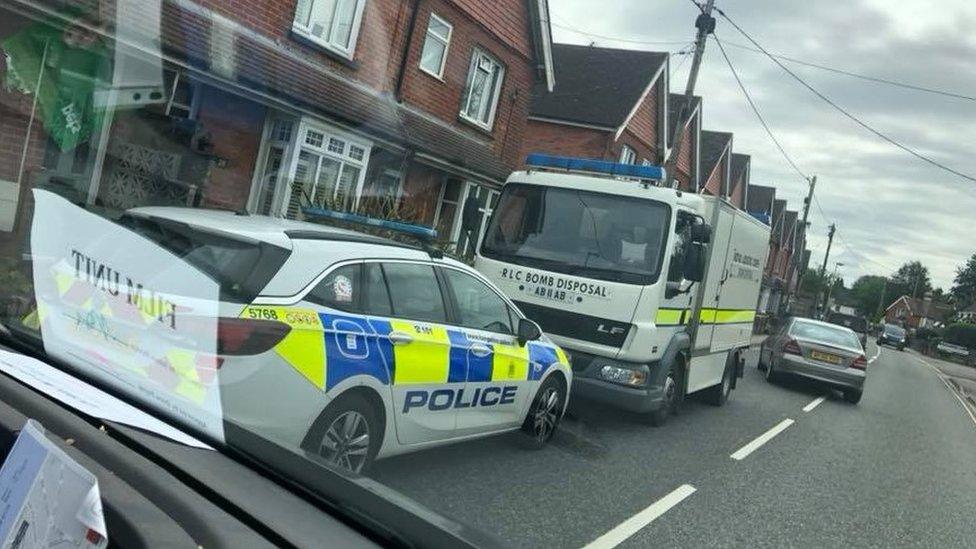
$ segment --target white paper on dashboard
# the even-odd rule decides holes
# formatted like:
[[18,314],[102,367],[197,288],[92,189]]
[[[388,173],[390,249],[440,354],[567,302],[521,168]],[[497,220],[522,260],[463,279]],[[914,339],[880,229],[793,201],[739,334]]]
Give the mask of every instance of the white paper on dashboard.
[[59,547],[102,548],[107,547],[108,539],[97,478],[74,460],[47,438],[40,424],[33,420],[27,420],[14,445],[0,469],[0,542],[4,548]]
[[211,446],[197,439],[143,411],[93,386],[41,361],[28,356],[0,349],[0,370],[39,391],[87,415],[127,425],[145,430],[189,446],[213,450]]
[[217,282],[170,251],[130,229],[85,210],[51,192],[34,189],[35,208],[30,237],[35,294],[41,335],[46,353],[77,368],[87,376],[111,386],[165,416],[223,442],[223,418],[216,352],[217,326],[220,294]]

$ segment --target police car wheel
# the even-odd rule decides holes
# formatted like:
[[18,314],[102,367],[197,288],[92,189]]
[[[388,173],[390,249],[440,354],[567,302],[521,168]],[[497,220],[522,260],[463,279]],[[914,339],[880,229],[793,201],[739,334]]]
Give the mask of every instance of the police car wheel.
[[380,421],[369,402],[360,395],[353,394],[341,398],[332,404],[317,421],[319,431],[313,439],[314,450],[327,462],[338,467],[357,473],[362,473],[371,465],[379,448],[381,433]]
[[553,436],[560,420],[565,399],[565,390],[563,384],[554,377],[550,377],[540,388],[522,427],[523,432],[529,436],[529,447],[538,449],[544,446]]

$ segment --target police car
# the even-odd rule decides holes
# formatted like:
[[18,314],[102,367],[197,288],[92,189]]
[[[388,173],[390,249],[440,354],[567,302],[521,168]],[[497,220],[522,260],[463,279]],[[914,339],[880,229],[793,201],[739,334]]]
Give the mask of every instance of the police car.
[[566,407],[572,376],[566,355],[494,285],[463,263],[399,242],[312,223],[187,208],[148,207],[128,210],[121,223],[171,250],[217,279],[221,286],[218,338],[220,399],[225,420],[291,447],[302,447],[341,467],[360,473],[378,458],[518,429],[525,431],[530,446],[541,446],[551,438]]

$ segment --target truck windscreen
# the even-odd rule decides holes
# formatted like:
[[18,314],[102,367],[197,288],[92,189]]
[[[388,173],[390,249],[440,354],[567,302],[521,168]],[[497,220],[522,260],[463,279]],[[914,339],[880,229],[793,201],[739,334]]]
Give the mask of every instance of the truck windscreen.
[[670,208],[666,204],[650,200],[571,189],[518,184],[510,184],[505,187],[482,243],[481,252],[485,257],[552,271],[604,280],[646,285],[654,283],[659,276],[667,234]]

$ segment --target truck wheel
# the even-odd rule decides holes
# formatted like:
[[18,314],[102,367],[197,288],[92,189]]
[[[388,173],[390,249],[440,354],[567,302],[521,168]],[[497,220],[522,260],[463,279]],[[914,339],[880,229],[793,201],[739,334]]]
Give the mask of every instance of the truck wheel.
[[772,358],[766,366],[765,375],[766,382],[773,383],[778,379],[778,373],[774,372],[774,368]]
[[379,416],[367,399],[361,395],[353,393],[340,397],[328,406],[315,422],[306,439],[308,449],[319,455],[323,460],[337,467],[356,473],[364,473],[372,464],[378,451],[383,434],[383,430]]
[[648,414],[646,420],[653,426],[658,427],[662,426],[666,423],[669,416],[672,415],[677,404],[679,388],[676,376],[673,367],[668,373],[664,385],[664,392],[662,404],[660,408]]
[[538,391],[531,407],[523,423],[522,430],[528,437],[527,444],[529,448],[534,449],[542,448],[553,437],[562,415],[563,405],[566,400],[565,385],[560,379],[553,375],[546,380]]
[[706,390],[703,395],[706,402],[714,406],[720,407],[724,405],[727,401],[732,389],[732,378],[734,374],[734,369],[735,360],[731,354],[730,354],[720,383]]

